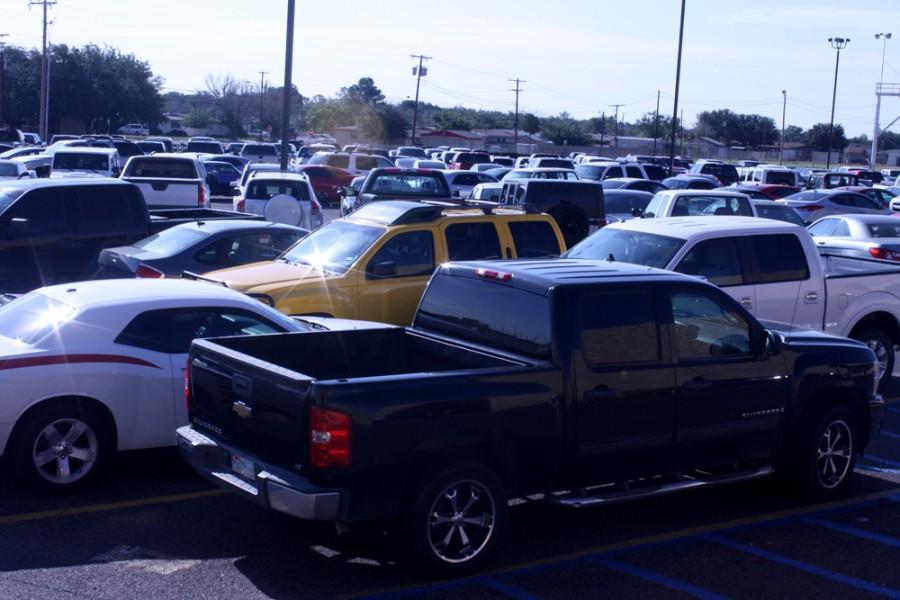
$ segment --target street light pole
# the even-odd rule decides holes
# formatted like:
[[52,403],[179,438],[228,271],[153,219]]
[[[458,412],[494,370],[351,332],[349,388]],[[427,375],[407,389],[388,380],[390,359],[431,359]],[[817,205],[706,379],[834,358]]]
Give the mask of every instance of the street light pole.
[[292,86],[292,68],[294,25],[295,0],[288,0],[287,15],[284,81],[282,114],[281,133],[281,152],[280,169],[286,172],[288,165],[289,148],[288,139],[288,132],[290,125],[290,121]]
[[264,103],[263,105],[264,96],[265,76],[270,72],[260,71],[259,72],[261,76],[261,81],[259,91],[259,95],[260,107],[259,109],[260,113],[259,117],[260,121],[259,126],[259,132],[258,141],[262,143],[263,137],[262,129],[263,123],[263,113]]
[[886,41],[892,37],[892,33],[875,33],[874,38],[883,40],[883,47],[881,67],[879,82],[876,87],[876,106],[873,133],[872,147],[870,153],[870,169],[874,169],[876,158],[880,130],[879,130],[881,90],[883,83],[883,73],[885,61]]
[[677,59],[676,76],[672,124],[670,153],[669,168],[669,175],[673,176],[676,141],[676,127],[678,111],[678,104],[680,81],[680,75],[683,41],[685,6],[686,0],[682,0],[681,5],[679,37]]
[[784,162],[785,123],[786,107],[786,90],[782,90],[783,100],[783,110],[782,119],[780,147],[780,164],[783,166]]
[[828,152],[826,162],[826,170],[830,170],[830,162],[833,143],[832,139],[836,98],[837,81],[839,65],[840,51],[846,47],[851,40],[847,38],[833,37],[835,38],[828,38],[828,42],[831,44],[832,48],[836,50],[836,57],[831,114],[828,133]]

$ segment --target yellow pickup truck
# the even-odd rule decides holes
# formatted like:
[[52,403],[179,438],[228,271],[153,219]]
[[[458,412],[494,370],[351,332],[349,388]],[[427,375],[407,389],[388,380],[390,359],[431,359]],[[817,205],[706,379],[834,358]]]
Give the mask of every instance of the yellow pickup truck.
[[330,316],[409,325],[431,274],[438,264],[450,261],[490,259],[556,257],[565,250],[564,240],[553,218],[545,214],[530,214],[519,210],[453,207],[410,201],[381,201],[367,204],[347,217],[334,221],[303,238],[276,260],[215,271],[203,275],[202,279],[221,283],[265,302],[288,314]]

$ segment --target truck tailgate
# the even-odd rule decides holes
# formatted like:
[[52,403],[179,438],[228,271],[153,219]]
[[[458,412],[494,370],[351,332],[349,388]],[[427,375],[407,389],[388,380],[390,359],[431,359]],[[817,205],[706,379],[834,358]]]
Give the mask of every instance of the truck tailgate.
[[203,340],[196,340],[192,348],[189,367],[193,393],[190,403],[190,420],[195,427],[274,464],[287,468],[305,465],[308,452],[307,430],[310,378],[306,376]]
[[148,207],[153,208],[195,207],[199,205],[199,191],[202,187],[202,181],[189,179],[142,178],[138,177],[126,177],[122,179],[134,184],[139,187]]

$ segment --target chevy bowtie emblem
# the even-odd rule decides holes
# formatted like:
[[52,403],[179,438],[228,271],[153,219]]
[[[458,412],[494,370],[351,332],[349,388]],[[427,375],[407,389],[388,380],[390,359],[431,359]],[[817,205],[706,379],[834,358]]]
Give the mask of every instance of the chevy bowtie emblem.
[[232,406],[232,410],[239,416],[243,418],[249,418],[252,413],[252,407],[248,405],[242,401],[235,401]]

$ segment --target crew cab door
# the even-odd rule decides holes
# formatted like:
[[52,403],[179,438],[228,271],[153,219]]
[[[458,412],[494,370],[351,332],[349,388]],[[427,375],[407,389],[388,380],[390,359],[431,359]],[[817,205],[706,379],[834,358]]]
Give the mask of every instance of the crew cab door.
[[716,290],[699,286],[684,286],[671,289],[668,301],[672,348],[676,361],[675,371],[676,399],[675,434],[676,454],[679,468],[687,468],[733,464],[742,461],[772,457],[776,452],[784,420],[789,387],[783,359],[779,356],[757,355],[761,331],[757,323],[752,323],[734,303]]
[[659,325],[661,315],[659,299],[653,288],[623,287],[607,288],[584,292],[579,301],[573,302],[573,320],[577,319],[575,346],[581,350],[573,353],[576,388],[573,423],[578,451],[580,472],[595,482],[608,478],[629,477],[668,470],[672,455],[674,422],[674,371],[669,356],[668,344]]
[[731,237],[702,240],[698,242],[680,257],[676,257],[674,266],[671,270],[690,275],[699,276],[719,287],[742,305],[745,309],[754,314],[756,310],[756,289],[750,277],[749,267],[746,263],[746,254],[740,251],[741,240]]
[[409,325],[429,279],[437,263],[436,259],[437,251],[432,230],[403,230],[384,240],[379,248],[360,264],[365,265],[360,277],[356,318],[399,325]]
[[797,236],[790,234],[754,235],[747,240],[748,261],[754,274],[756,304],[754,314],[758,319],[790,324],[795,328],[818,329],[823,321],[824,305],[824,282],[821,277],[812,278],[806,254]]

